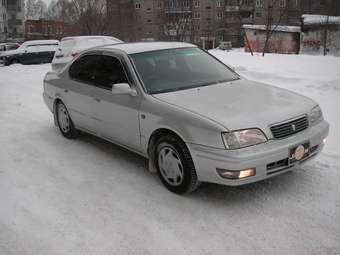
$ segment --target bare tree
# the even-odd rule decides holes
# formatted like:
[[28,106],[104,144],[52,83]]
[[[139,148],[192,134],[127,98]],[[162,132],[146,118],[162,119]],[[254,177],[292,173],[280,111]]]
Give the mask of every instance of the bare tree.
[[285,0],[268,0],[268,2],[266,8],[266,15],[267,15],[265,27],[266,34],[265,41],[262,53],[263,57],[268,50],[268,48],[270,39],[273,34],[277,29],[279,25],[281,25],[282,20],[287,11],[287,1]]
[[47,17],[47,5],[41,0],[27,0],[26,5],[26,19],[42,19]]
[[332,12],[336,12],[336,0],[331,0],[327,2],[326,7],[326,13],[327,11],[326,17],[327,18],[323,19],[324,32],[323,39],[323,53],[325,57],[327,54],[328,49],[327,48],[329,34],[330,22],[330,16],[334,13]]

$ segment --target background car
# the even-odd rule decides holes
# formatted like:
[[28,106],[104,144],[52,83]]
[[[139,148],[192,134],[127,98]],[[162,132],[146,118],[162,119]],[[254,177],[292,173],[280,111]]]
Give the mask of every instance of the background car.
[[13,50],[14,50],[20,47],[20,44],[16,43],[0,43],[0,54],[6,51]]
[[[6,52],[12,50],[14,50],[20,47],[20,44],[16,43],[0,43],[0,57]],[[0,64],[2,64],[1,58],[0,60]]]
[[23,43],[20,47],[14,50],[7,51],[0,56],[0,58],[4,63],[5,65],[9,65],[17,63],[26,64],[31,64],[50,63],[52,60],[59,43],[59,41],[55,40],[37,40],[35,41],[27,41]]
[[103,45],[123,43],[124,42],[114,37],[104,36],[80,36],[76,37],[66,37],[61,40],[59,47],[57,51],[54,56],[52,63],[52,70],[56,71],[60,70],[75,57],[82,51],[90,48]]

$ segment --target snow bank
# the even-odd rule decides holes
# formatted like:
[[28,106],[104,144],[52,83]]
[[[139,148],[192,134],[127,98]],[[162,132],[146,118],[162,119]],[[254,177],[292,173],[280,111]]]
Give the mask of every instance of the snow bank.
[[[275,27],[275,31],[286,32],[294,32],[298,33],[302,31],[301,30],[299,26],[284,26],[280,25],[278,26],[271,26],[271,29],[274,29]],[[244,30],[245,29],[260,30],[267,30],[266,25],[252,25],[247,24],[243,25]]]
[[328,21],[328,24],[340,24],[340,17],[338,16],[333,16],[319,15],[304,14],[302,17],[304,25],[324,24],[326,24],[327,22]]

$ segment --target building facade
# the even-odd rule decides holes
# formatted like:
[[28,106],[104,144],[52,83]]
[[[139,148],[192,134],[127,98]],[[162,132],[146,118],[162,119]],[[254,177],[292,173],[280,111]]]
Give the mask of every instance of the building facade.
[[68,35],[68,27],[66,23],[62,21],[46,20],[26,20],[25,23],[25,40],[36,40],[51,39],[60,40],[64,37]]
[[25,9],[25,1],[23,0],[7,0],[7,29],[8,37],[14,38],[21,37],[22,37],[24,33],[24,29]]
[[7,0],[0,0],[0,42],[6,40],[7,34]]
[[340,15],[340,0],[255,0],[254,11],[255,16],[254,21],[255,24],[271,24],[275,25],[277,24],[281,25],[298,26],[301,24],[301,16],[304,14],[315,14],[336,16]]
[[232,42],[234,46],[239,46],[243,43],[241,31],[241,27],[244,22],[253,23],[253,18],[254,0],[242,1],[241,7],[238,6],[238,0],[107,0],[107,11],[110,18],[110,34],[116,36],[125,41],[151,41],[155,40],[180,41],[192,42],[204,48],[212,48],[217,46],[220,41],[228,40]]
[[300,26],[302,14],[309,13],[324,14],[328,13],[337,16],[339,12],[340,0],[107,0],[108,15],[112,18],[110,23],[111,27],[110,34],[116,36],[125,41],[150,41],[155,40],[178,41],[185,41],[194,43],[204,48],[210,48],[217,47],[220,41],[230,41],[234,47],[244,46],[244,42],[243,38],[244,32],[241,25],[248,24],[273,24],[296,26]]
[[22,37],[24,33],[24,24],[25,4],[25,0],[0,0],[0,41],[4,41],[8,39],[13,39]]

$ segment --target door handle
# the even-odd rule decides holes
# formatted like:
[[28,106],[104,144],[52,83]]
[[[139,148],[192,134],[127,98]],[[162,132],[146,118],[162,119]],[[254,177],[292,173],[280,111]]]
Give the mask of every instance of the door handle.
[[100,102],[101,100],[97,98],[93,98],[95,101]]

